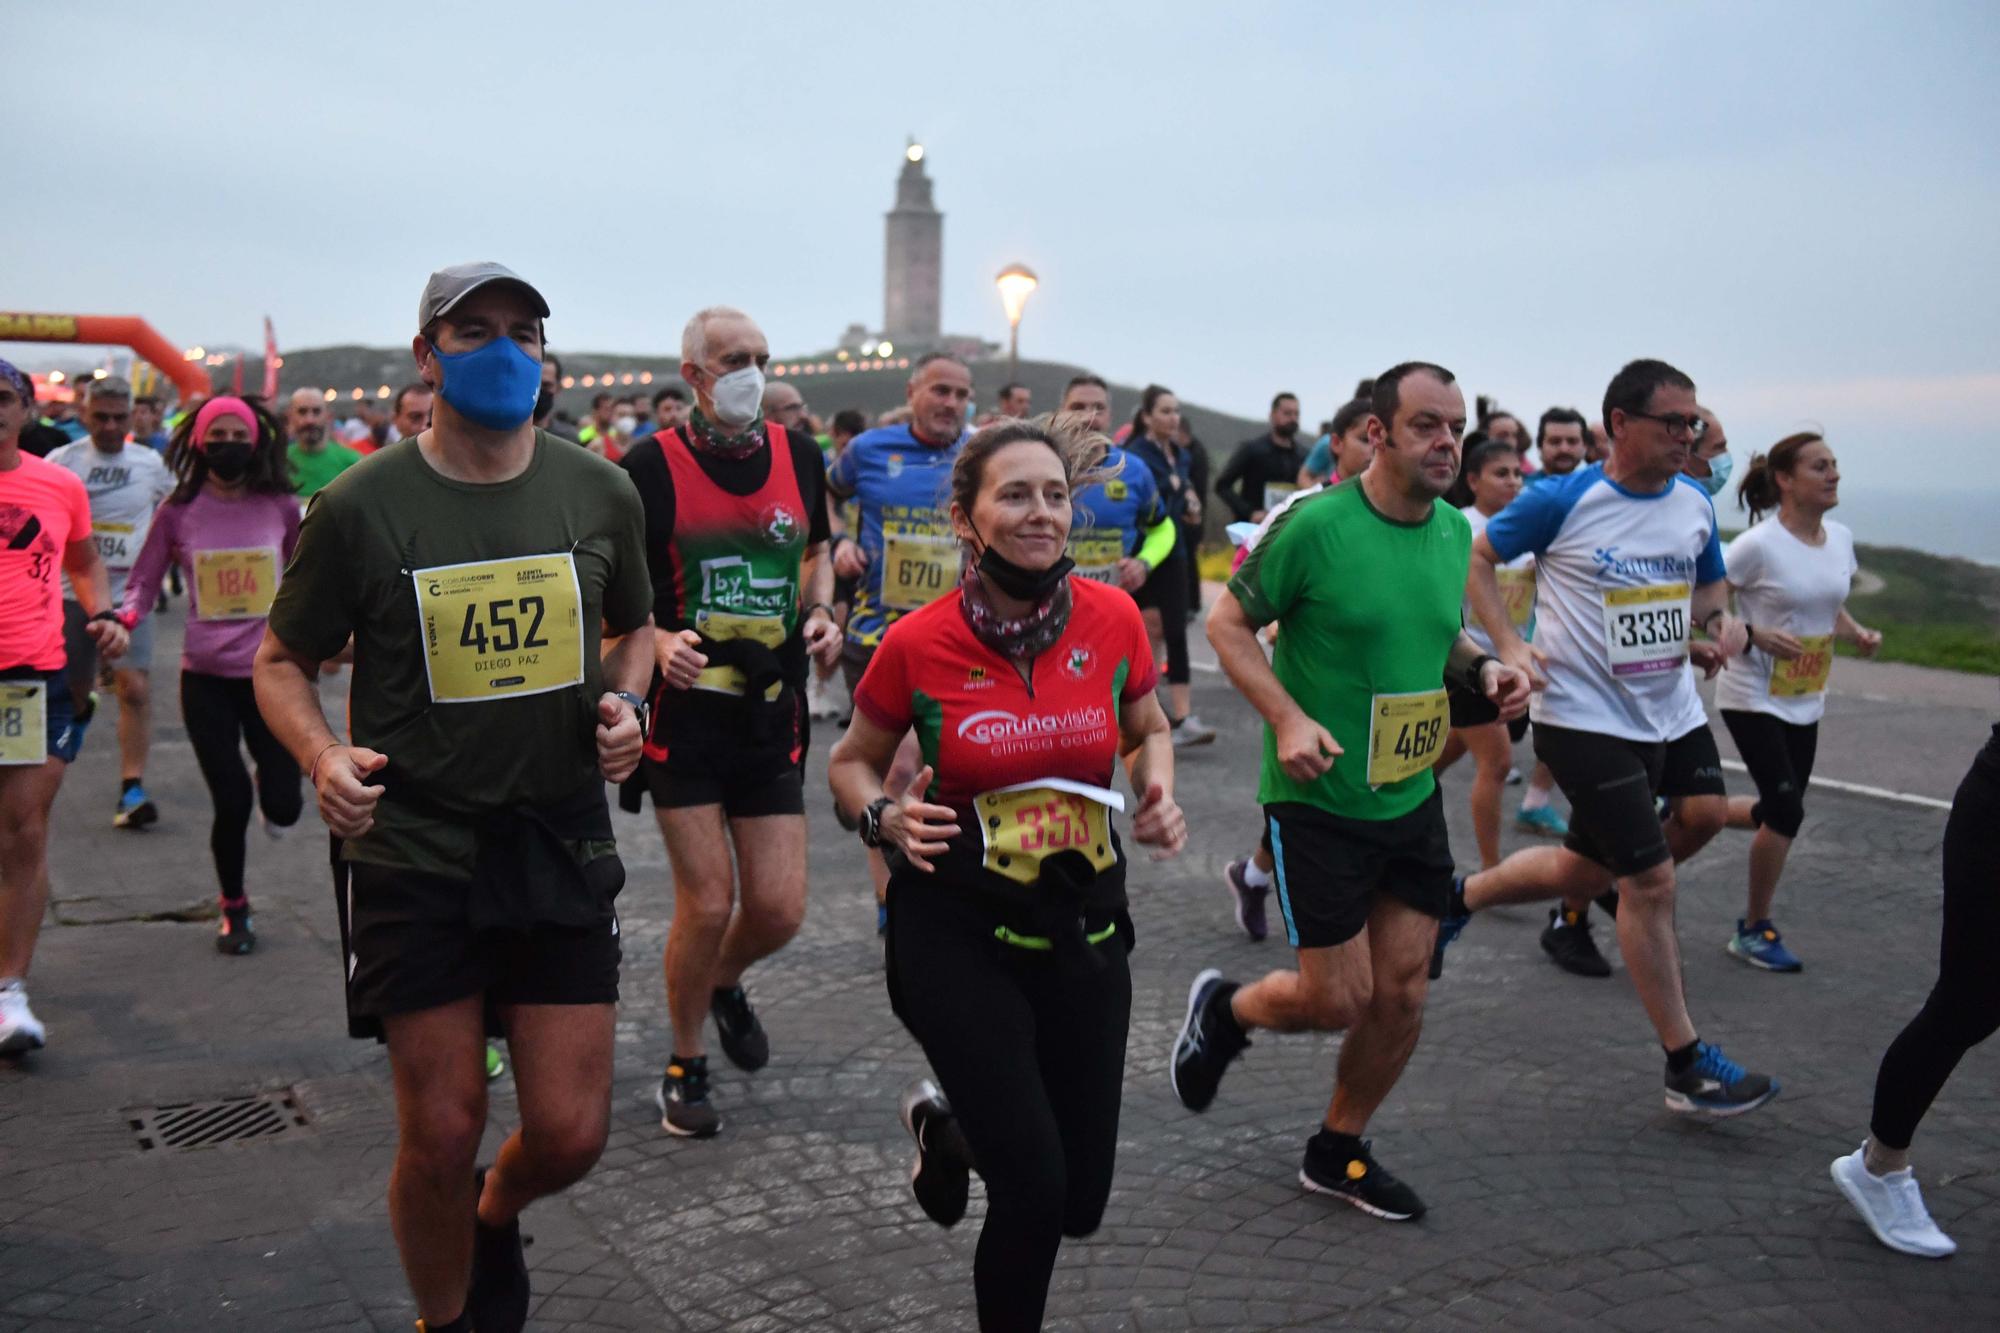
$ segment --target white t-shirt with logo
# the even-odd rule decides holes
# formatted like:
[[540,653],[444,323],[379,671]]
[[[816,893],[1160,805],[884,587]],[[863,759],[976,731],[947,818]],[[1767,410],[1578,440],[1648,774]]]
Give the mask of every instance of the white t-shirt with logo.
[[1529,711],[1534,722],[1647,742],[1674,740],[1706,724],[1706,716],[1687,657],[1692,591],[1726,578],[1713,503],[1699,485],[1682,475],[1657,494],[1630,491],[1607,478],[1599,464],[1528,489],[1486,525],[1486,538],[1503,562],[1531,553],[1537,560],[1537,645],[1547,656],[1547,688],[1534,696]]
[[1852,531],[1838,521],[1824,520],[1824,541],[1816,547],[1804,543],[1772,515],[1738,536],[1724,549],[1729,581],[1736,590],[1741,618],[1759,629],[1784,630],[1802,641],[1807,651],[1800,659],[1784,663],[1757,649],[1730,661],[1715,683],[1717,708],[1765,713],[1799,725],[1815,723],[1823,716],[1835,625],[1857,569]]
[[[107,571],[113,576],[114,598],[143,546],[155,511],[173,490],[177,482],[159,453],[146,446],[129,444],[115,452],[102,452],[88,437],[52,451],[47,460],[72,472],[82,481],[89,496],[92,519],[92,535]],[[63,594],[72,601],[75,596],[65,573]]]

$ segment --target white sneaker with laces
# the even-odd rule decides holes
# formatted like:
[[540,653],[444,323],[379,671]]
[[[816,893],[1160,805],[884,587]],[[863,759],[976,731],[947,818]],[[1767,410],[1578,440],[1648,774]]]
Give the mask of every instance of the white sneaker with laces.
[[46,1042],[46,1030],[30,1009],[24,987],[20,981],[11,979],[0,984],[0,1055],[11,1055],[42,1048]]
[[1830,1166],[1831,1177],[1883,1245],[1902,1253],[1929,1258],[1943,1258],[1956,1252],[1956,1243],[1938,1228],[1926,1209],[1912,1169],[1906,1168],[1877,1177],[1866,1169],[1865,1146],[1851,1155],[1835,1160]]
[[1192,747],[1212,743],[1216,738],[1217,734],[1213,729],[1206,726],[1196,715],[1189,713],[1180,723],[1172,728],[1171,733],[1172,744],[1176,748]]

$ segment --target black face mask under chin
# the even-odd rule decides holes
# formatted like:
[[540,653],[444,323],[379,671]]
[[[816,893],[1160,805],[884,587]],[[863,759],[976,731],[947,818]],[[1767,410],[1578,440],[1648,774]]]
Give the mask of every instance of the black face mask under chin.
[[1000,555],[974,528],[983,549],[976,566],[982,576],[1006,596],[1034,603],[1042,603],[1058,587],[1075,566],[1074,560],[1065,554],[1046,570],[1029,570]]

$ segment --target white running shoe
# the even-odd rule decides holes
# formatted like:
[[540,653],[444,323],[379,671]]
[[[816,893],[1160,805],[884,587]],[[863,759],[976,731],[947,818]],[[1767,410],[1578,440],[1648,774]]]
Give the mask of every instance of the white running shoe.
[[1926,1209],[1912,1169],[1906,1168],[1877,1177],[1866,1169],[1865,1146],[1851,1155],[1835,1160],[1830,1167],[1831,1177],[1883,1245],[1903,1253],[1926,1258],[1943,1258],[1956,1252],[1956,1243],[1938,1228]]
[[46,1027],[32,1014],[23,984],[17,980],[9,980],[0,984],[0,1055],[12,1055],[42,1048],[46,1042]]
[[1217,738],[1217,732],[1202,723],[1198,716],[1190,713],[1179,723],[1173,726],[1171,734],[1173,748],[1184,748],[1209,744]]
[[809,684],[808,697],[810,716],[815,720],[828,720],[838,718],[842,711],[840,703],[834,696],[829,679],[821,679],[815,676]]

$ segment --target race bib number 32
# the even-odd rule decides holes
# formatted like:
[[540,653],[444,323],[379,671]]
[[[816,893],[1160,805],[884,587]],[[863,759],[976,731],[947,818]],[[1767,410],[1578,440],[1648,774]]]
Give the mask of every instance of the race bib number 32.
[[1609,662],[1614,676],[1641,675],[1676,669],[1686,661],[1690,608],[1690,588],[1686,582],[1608,589],[1603,592],[1604,622]]
[[1374,696],[1371,700],[1367,779],[1370,786],[1377,788],[1408,779],[1433,765],[1443,747],[1449,731],[1449,702],[1445,690],[1439,690]]
[[47,686],[42,681],[0,683],[0,766],[41,765],[47,757]]
[[206,550],[195,553],[196,615],[202,621],[222,621],[266,618],[274,601],[278,575],[278,551],[267,548]]
[[923,525],[884,521],[883,530],[882,604],[887,608],[900,611],[916,610],[938,599],[957,585],[959,572],[959,550],[956,538]]
[[1827,688],[1833,654],[1833,637],[1828,635],[1801,638],[1801,654],[1792,660],[1774,659],[1769,691],[1774,698],[1811,696],[1823,693]]
[[437,703],[477,702],[549,692],[580,684],[583,679],[582,601],[573,556],[565,553],[436,567],[415,571],[413,579],[421,617],[431,697]]

